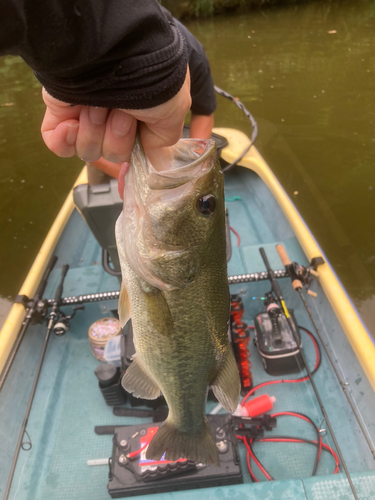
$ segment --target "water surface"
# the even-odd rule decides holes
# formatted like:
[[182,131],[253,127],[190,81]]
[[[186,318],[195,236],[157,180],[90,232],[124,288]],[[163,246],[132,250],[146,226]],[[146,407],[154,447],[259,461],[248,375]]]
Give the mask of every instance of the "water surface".
[[[209,21],[189,23],[188,27],[204,46],[208,54],[215,83],[243,101],[258,121],[259,135],[256,145],[295,204],[323,249],[372,333],[375,334],[375,95],[375,2],[338,1],[334,2],[314,2],[294,7],[268,9],[234,16],[216,17]],[[250,135],[248,121],[234,105],[219,97],[216,125],[235,127]]]
[[[375,104],[374,100],[375,76],[375,3],[365,0],[360,2],[352,1],[315,2],[295,7],[269,9],[189,23],[188,27],[204,45],[210,60],[215,83],[241,99],[258,121],[260,130],[257,146],[308,224],[362,315],[368,327],[375,333],[375,220],[374,207],[375,185]],[[82,165],[79,159],[59,159],[46,149],[39,133],[44,108],[40,95],[40,86],[29,69],[18,57],[0,58],[0,232],[1,236],[0,255],[0,316],[17,293],[46,235]],[[234,105],[219,97],[215,125],[237,128],[249,134],[250,128],[247,120]]]

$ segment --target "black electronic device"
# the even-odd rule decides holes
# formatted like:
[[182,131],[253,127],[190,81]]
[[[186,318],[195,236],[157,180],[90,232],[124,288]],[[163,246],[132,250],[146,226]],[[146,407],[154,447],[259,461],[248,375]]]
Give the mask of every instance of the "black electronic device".
[[99,387],[106,402],[108,406],[118,406],[122,405],[126,403],[126,394],[125,390],[121,387],[121,373],[120,369],[110,362],[105,364],[101,364],[96,368],[94,372],[98,379],[99,383]]
[[[300,372],[303,368],[303,364],[301,354],[301,349],[302,345],[300,336],[293,311],[289,309],[290,322],[288,322],[286,317],[278,305],[274,303],[268,306],[267,310],[255,316],[254,320],[255,332],[255,344],[261,356],[264,367],[267,373],[276,376]],[[290,326],[291,324],[294,330],[294,336]],[[296,337],[299,341],[298,345],[294,337]]]
[[280,287],[271,268],[267,257],[264,248],[258,248],[267,270],[269,279],[272,287],[271,292],[265,294],[264,303],[266,310],[254,317],[255,331],[255,342],[262,359],[265,370],[271,375],[282,375],[301,371],[304,367],[303,357],[301,351],[302,345],[298,327],[292,310],[288,310],[282,295]]
[[132,458],[127,458],[143,448],[150,440],[158,428],[159,424],[146,424],[134,426],[124,426],[115,428],[113,443],[113,453],[110,462],[110,468],[108,490],[112,498],[116,498],[198,488],[236,484],[243,482],[236,439],[234,432],[231,415],[226,414],[222,415],[207,415],[208,422],[215,438],[219,453],[220,467],[213,465],[207,466],[186,460],[182,460],[175,462],[169,462],[162,459],[157,462],[146,461],[145,452],[146,448]]

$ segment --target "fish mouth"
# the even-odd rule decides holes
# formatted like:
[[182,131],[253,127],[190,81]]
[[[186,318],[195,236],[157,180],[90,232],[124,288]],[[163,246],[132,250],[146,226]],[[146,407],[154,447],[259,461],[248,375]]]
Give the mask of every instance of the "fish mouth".
[[128,171],[130,166],[130,162],[125,162],[121,164],[120,170],[118,178],[118,192],[121,199],[123,200],[124,196],[125,176]]
[[[166,148],[168,151],[165,156],[165,162],[162,157],[157,163],[156,168],[149,159],[147,162],[148,186],[150,190],[155,190],[172,189],[183,185],[193,180],[196,180],[207,174],[213,166],[215,158],[216,146],[215,141],[211,139],[181,139],[176,145],[170,148]],[[170,159],[166,156],[171,154]]]

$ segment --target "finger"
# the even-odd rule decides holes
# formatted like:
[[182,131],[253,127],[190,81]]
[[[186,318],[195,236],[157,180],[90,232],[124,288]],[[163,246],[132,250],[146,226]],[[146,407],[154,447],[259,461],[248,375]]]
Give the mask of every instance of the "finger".
[[111,177],[112,177],[116,179],[120,176],[119,175],[121,167],[121,163],[114,163],[107,160],[103,158],[100,158],[99,160],[91,162],[89,163],[99,169]]
[[43,87],[42,92],[42,97],[47,107],[45,115],[43,120],[42,127],[42,133],[46,130],[51,130],[55,128],[64,121],[73,119],[78,120],[79,118],[82,106],[72,106],[69,104],[58,100],[49,95],[47,91]]
[[66,120],[53,129],[51,130],[45,130],[42,134],[43,139],[47,147],[58,156],[66,158],[74,156],[76,153],[76,146],[75,146],[79,128],[79,122],[76,120]]
[[125,112],[117,109],[113,109],[108,117],[102,149],[102,154],[104,158],[112,162],[119,163],[129,160],[135,137],[136,134],[137,122],[136,118]]
[[71,106],[67,103],[58,100],[49,95],[43,87],[42,92],[42,97],[47,107],[41,127],[42,136],[45,143],[50,150],[60,157],[73,157],[76,153],[75,142],[76,142],[79,125],[79,117],[81,106]]
[[140,135],[142,144],[146,153],[152,150],[173,145],[177,143],[181,136],[184,123],[183,119],[177,123],[173,123],[172,127],[169,123],[168,127],[164,127],[161,123],[152,124],[142,123],[140,125]]
[[107,108],[99,108],[88,106],[83,106],[81,110],[79,121],[80,123],[76,146],[77,154],[83,160],[92,162],[98,160],[102,155],[102,145],[105,133],[107,116],[108,112]]

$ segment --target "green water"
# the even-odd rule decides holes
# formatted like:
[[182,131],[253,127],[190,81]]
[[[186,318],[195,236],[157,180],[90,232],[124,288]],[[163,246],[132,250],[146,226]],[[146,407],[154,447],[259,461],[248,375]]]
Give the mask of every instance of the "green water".
[[[375,1],[347,1],[315,2],[294,7],[257,10],[244,14],[221,17],[188,23],[188,27],[204,45],[208,54],[215,83],[241,99],[259,122],[257,146],[285,188],[325,252],[370,330],[375,334],[375,212],[374,208],[375,186],[375,53]],[[0,59],[0,232],[1,236],[0,255],[0,312],[17,293],[34,258],[82,164],[78,159],[58,159],[44,147],[39,131],[43,113],[39,85],[26,65],[18,58],[9,57]],[[219,97],[215,125],[237,128],[249,134],[251,130],[246,119],[234,105]]]

